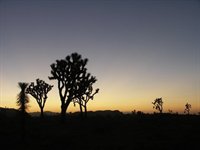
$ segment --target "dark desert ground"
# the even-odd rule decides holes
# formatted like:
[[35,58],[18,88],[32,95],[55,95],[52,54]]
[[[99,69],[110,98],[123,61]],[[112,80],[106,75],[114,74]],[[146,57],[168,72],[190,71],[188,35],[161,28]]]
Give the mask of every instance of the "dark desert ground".
[[124,114],[118,111],[102,111],[101,113],[90,112],[87,119],[82,119],[75,113],[68,114],[64,123],[61,123],[59,115],[50,116],[46,116],[42,119],[36,116],[27,116],[25,124],[25,132],[24,139],[22,139],[20,118],[16,115],[12,116],[6,116],[1,113],[0,120],[0,141],[1,147],[8,149],[64,149],[72,150],[76,149],[99,150],[123,150],[146,149],[176,150],[189,149],[193,150],[195,149],[199,149],[200,133],[200,115],[194,115],[168,114],[165,113],[161,114]]

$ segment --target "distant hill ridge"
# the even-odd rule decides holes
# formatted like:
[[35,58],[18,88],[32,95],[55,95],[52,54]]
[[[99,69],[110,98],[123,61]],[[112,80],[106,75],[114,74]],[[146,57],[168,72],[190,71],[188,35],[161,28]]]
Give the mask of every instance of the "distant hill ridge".
[[19,114],[19,110],[12,108],[6,108],[0,107],[0,115],[2,115],[8,117],[15,117]]
[[[88,116],[116,116],[123,115],[123,113],[118,110],[99,110],[95,111],[89,111],[87,112]],[[49,116],[53,116],[60,115],[60,113],[56,112],[46,111],[45,110],[44,115]],[[28,114],[32,115],[30,116],[40,116],[40,112],[32,112]],[[80,114],[80,112],[70,112],[67,114],[74,116],[76,116]]]
[[[124,114],[118,110],[98,110],[96,111],[88,111],[88,116],[120,116]],[[0,115],[3,115],[9,117],[15,117],[17,114],[18,116],[19,110],[12,108],[6,108],[0,107]],[[46,111],[45,110],[44,115],[49,116],[55,116],[61,114],[57,112]],[[40,116],[40,112],[29,112],[28,114],[32,116]],[[74,113],[69,112],[68,114],[74,116],[78,115],[81,113],[79,112],[72,112]]]

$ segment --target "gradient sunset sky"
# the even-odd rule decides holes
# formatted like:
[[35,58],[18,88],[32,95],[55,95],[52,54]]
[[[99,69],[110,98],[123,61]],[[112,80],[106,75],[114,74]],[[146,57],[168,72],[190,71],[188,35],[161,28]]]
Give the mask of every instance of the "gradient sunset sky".
[[[168,109],[178,112],[183,113],[184,109],[184,105],[188,102],[192,105],[192,112],[200,112],[200,0],[88,0],[0,0],[0,107],[16,108],[16,97],[20,90],[17,86],[18,82],[34,82],[37,77],[51,84],[55,87],[49,92],[45,110],[56,111],[60,112],[60,101],[57,88],[57,82],[48,80],[51,70],[50,65],[58,59],[62,59],[73,52],[77,52],[89,60],[87,68],[92,75],[96,76],[98,80],[94,85],[96,88],[100,88],[100,92],[95,96],[94,100],[88,103],[88,110],[104,110],[108,109],[112,110],[129,111],[138,110],[146,112],[154,112],[151,103],[155,98],[162,97],[164,102],[164,112],[168,112]],[[30,96],[31,101],[29,111],[39,111],[39,108],[34,98]],[[79,109],[71,104],[68,111],[78,111]]]

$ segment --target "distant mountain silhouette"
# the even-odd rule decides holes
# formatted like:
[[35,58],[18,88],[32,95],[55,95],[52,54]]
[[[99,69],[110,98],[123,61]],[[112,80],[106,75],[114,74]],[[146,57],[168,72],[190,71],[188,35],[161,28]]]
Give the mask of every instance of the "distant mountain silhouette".
[[0,107],[0,114],[1,116],[10,117],[14,117],[18,116],[19,112],[17,109],[11,108],[4,108]]
[[[96,111],[88,111],[88,116],[91,117],[89,116],[93,117],[97,116],[110,117],[114,117],[121,116],[124,114],[118,110],[98,110]],[[44,112],[45,116],[57,116],[61,114],[57,112],[56,112],[46,111]],[[36,117],[40,116],[40,112],[30,112],[29,114],[32,116]],[[80,112],[71,112],[69,113],[68,114],[68,115],[73,116],[79,116],[80,114]]]
[[[18,117],[20,113],[20,111],[16,109],[12,108],[6,108],[0,107],[0,116],[12,118],[13,117]],[[27,113],[25,114],[29,116],[29,114]]]
[[[108,117],[116,117],[121,116],[124,114],[118,110],[98,110],[96,111],[90,111],[86,112],[89,113],[86,115],[93,117],[97,116]],[[78,115],[81,113],[79,112],[73,112],[75,113],[70,113],[70,115]]]
[[[88,111],[88,116],[95,117],[95,116],[112,117],[122,116],[124,114],[118,110],[98,110],[96,111]],[[0,107],[0,114],[1,116],[10,117],[17,117],[19,115],[20,111],[16,109],[12,108],[6,108]],[[46,111],[44,112],[45,116],[56,116],[60,114],[61,113],[57,112]],[[29,115],[34,117],[38,117],[40,116],[40,112],[31,112],[27,114],[29,114]],[[73,112],[75,113],[70,113],[67,115],[76,116],[80,115],[80,112]]]
[[[45,111],[44,110],[44,115],[47,116],[56,116],[61,114],[57,112]],[[31,112],[29,113],[31,116],[38,117],[39,117],[41,113],[42,112]]]

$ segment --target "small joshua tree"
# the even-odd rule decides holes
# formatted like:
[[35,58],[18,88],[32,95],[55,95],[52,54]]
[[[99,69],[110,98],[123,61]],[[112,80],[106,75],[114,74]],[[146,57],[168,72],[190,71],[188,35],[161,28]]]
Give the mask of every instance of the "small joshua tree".
[[19,109],[22,113],[24,116],[28,107],[29,99],[29,98],[26,93],[26,88],[27,90],[28,83],[25,83],[19,82],[18,85],[20,87],[21,91],[18,95],[17,98],[17,102],[16,102],[19,107]]
[[189,115],[191,108],[191,104],[187,103],[186,102],[185,107],[184,113],[187,113]]
[[161,113],[163,112],[163,103],[162,98],[157,98],[153,101],[155,102],[152,102],[153,106],[153,108],[157,110]]
[[99,88],[96,89],[94,93],[93,91],[93,87],[91,86],[93,85],[89,86],[88,90],[87,90],[85,95],[82,96],[82,102],[83,100],[82,106],[84,107],[85,117],[87,117],[87,104],[91,98],[92,101],[94,99],[94,95],[98,93],[99,92]]
[[[81,91],[80,89],[80,91],[78,95],[80,96],[76,96],[79,98],[73,100],[74,104],[75,107],[75,103],[78,103],[80,108],[81,116],[83,116],[82,110],[82,106],[84,109],[84,114],[85,114],[84,116],[87,117],[87,102],[88,104],[89,100],[93,100],[95,93],[96,95],[99,91],[98,87],[95,91],[94,93],[93,90],[92,84],[96,82],[96,78],[92,76],[93,77],[89,78],[90,76],[89,74],[87,81],[88,84],[89,82],[88,86],[89,84],[88,88],[85,89],[85,91]],[[83,88],[79,88],[81,89]]]
[[20,113],[21,119],[21,132],[22,140],[26,139],[25,138],[25,125],[26,111],[28,108],[29,98],[27,94],[26,93],[26,89],[28,85],[28,83],[19,82],[18,85],[19,86],[21,90],[19,94],[17,96],[17,102],[16,102],[19,107],[19,110],[21,114]]
[[44,117],[43,112],[46,101],[48,97],[47,98],[47,93],[51,90],[53,86],[46,83],[45,82],[45,81],[38,79],[36,79],[36,85],[34,85],[33,81],[29,86],[26,91],[27,93],[32,95],[36,100],[39,106],[41,111],[41,115],[39,115],[43,118]]

